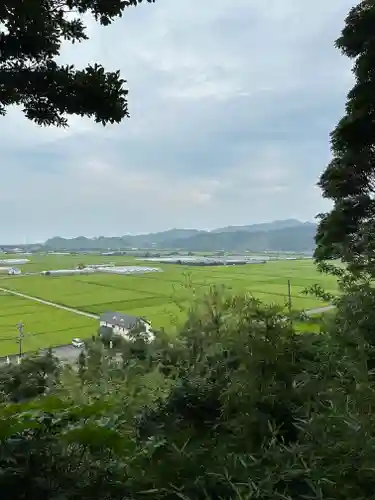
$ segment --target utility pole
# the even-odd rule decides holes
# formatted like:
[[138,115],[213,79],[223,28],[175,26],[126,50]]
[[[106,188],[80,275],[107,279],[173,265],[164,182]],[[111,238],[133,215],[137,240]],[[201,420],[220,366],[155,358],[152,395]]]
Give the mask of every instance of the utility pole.
[[292,306],[291,289],[291,283],[289,279],[288,280],[288,308],[290,316],[291,317],[292,310]]
[[24,325],[21,320],[17,325],[18,332],[17,342],[19,345],[19,359],[21,359],[22,355],[22,344],[24,336]]

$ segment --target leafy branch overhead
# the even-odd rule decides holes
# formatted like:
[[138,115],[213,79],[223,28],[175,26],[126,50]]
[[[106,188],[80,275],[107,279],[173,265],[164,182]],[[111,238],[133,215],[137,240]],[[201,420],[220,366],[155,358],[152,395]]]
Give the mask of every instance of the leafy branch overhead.
[[319,261],[338,258],[347,263],[351,271],[375,275],[375,201],[374,196],[375,188],[375,39],[373,35],[375,18],[375,0],[365,0],[351,10],[346,19],[346,23],[341,35],[336,44],[343,54],[354,60],[353,73],[355,77],[355,83],[348,95],[345,115],[331,134],[331,142],[333,158],[321,177],[319,184],[325,197],[333,201],[333,209],[329,212],[321,215],[316,241],[317,242],[316,257]]
[[[8,106],[15,105],[22,106],[26,117],[40,125],[67,126],[67,115],[87,116],[104,125],[108,123],[119,123],[124,117],[129,117],[127,98],[128,91],[124,86],[126,81],[121,78],[119,71],[106,72],[101,64],[88,65],[85,69],[77,69],[72,65],[59,65],[55,60],[59,56],[63,40],[73,43],[89,40],[82,19],[83,14],[91,14],[97,22],[104,26],[111,24],[117,17],[121,17],[126,7],[137,6],[143,0],[6,0],[0,3],[0,114],[5,116]],[[150,4],[156,0],[145,0]]]

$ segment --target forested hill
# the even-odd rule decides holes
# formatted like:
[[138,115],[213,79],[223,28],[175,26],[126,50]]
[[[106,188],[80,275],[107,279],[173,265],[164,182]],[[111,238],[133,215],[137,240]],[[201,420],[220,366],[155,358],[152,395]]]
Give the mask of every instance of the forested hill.
[[211,231],[201,231],[194,229],[172,229],[164,232],[136,235],[127,235],[120,237],[107,237],[87,238],[83,236],[71,239],[55,237],[46,241],[45,246],[51,250],[73,251],[80,250],[113,250],[133,248],[179,249],[189,251],[237,251],[248,250],[257,252],[262,251],[286,251],[303,252],[313,250],[316,225],[308,222],[304,223],[292,219],[290,220],[245,226],[231,226]]
[[305,252],[314,250],[314,239],[316,228],[314,224],[305,224],[299,226],[280,229],[258,231],[256,232],[243,231],[208,233],[199,234],[188,238],[171,240],[165,244],[170,248],[178,248],[189,251],[236,251],[249,250],[257,252],[266,251],[282,251]]

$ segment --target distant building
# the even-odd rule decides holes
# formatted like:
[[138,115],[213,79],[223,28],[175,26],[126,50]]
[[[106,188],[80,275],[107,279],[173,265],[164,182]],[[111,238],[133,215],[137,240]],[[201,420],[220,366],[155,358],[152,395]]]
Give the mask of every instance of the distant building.
[[99,320],[100,322],[100,326],[107,327],[111,328],[114,334],[120,336],[124,338],[128,338],[132,330],[138,326],[144,327],[145,331],[148,335],[149,341],[152,341],[154,339],[154,335],[151,330],[151,323],[144,319],[139,317],[128,315],[123,313],[115,312],[106,312],[101,315]]
[[21,269],[17,268],[10,268],[8,271],[8,275],[21,275],[22,273]]
[[0,274],[16,275],[20,275],[21,273],[21,269],[17,268],[9,267],[0,267]]

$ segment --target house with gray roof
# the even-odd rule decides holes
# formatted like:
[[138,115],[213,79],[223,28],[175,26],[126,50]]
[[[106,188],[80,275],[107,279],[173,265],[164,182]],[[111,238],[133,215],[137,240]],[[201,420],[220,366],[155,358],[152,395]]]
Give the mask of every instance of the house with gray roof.
[[116,312],[104,312],[100,317],[100,326],[108,327],[112,329],[112,330],[115,335],[119,335],[125,338],[129,339],[129,335],[134,328],[138,326],[143,326],[148,335],[150,341],[153,341],[154,335],[151,330],[151,323],[143,318],[122,313]]

